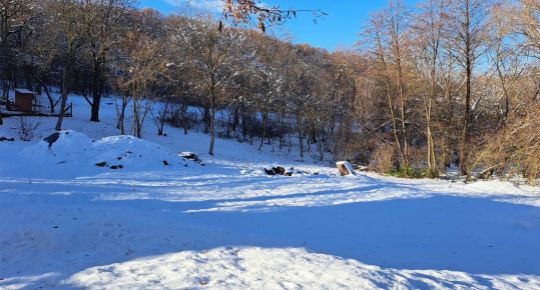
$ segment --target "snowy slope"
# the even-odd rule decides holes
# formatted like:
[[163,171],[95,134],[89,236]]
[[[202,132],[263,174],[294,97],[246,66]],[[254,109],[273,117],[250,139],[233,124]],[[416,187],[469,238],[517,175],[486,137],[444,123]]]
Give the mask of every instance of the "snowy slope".
[[[260,153],[254,146],[218,139],[216,158],[206,155],[208,136],[195,133],[185,136],[179,129],[167,128],[168,137],[156,137],[150,121],[146,127],[146,141],[116,136],[113,106],[105,105],[102,123],[87,123],[87,105],[83,100],[75,99],[75,118],[67,120],[64,133],[52,147],[40,140],[53,132],[54,119],[44,119],[35,140],[31,142],[0,142],[0,289],[37,288],[185,289],[513,289],[540,289],[540,189],[524,187],[520,188],[505,182],[479,182],[468,185],[434,180],[405,180],[365,174],[355,177],[337,177],[333,168],[297,162],[286,154],[279,156],[268,148]],[[322,173],[318,175],[266,176],[261,169],[270,164],[279,164]],[[16,118],[9,118],[7,126],[0,126],[0,136],[16,137]],[[199,154],[207,166],[179,158],[177,152],[191,151]],[[99,162],[125,165],[120,169],[94,166]]]

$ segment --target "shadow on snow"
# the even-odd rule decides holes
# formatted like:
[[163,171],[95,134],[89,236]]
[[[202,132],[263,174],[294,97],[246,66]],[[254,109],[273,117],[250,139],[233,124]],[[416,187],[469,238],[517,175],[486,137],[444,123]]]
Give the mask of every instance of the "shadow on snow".
[[[540,275],[540,264],[536,253],[540,253],[540,208],[500,202],[487,198],[475,198],[438,194],[421,198],[416,197],[320,206],[282,206],[266,203],[257,211],[257,204],[248,211],[185,212],[192,210],[218,207],[226,202],[264,201],[270,199],[285,199],[306,196],[321,196],[343,192],[327,190],[278,196],[262,196],[251,198],[174,202],[152,199],[116,200],[98,200],[95,195],[127,192],[125,186],[68,185],[44,186],[39,193],[30,185],[13,181],[10,185],[16,194],[4,193],[0,204],[6,211],[1,215],[0,230],[9,229],[9,225],[34,214],[36,223],[27,227],[52,233],[43,234],[53,243],[45,246],[57,256],[40,258],[39,250],[29,256],[4,258],[0,261],[0,279],[0,287],[23,281],[24,277],[58,273],[52,276],[44,276],[28,282],[31,286],[45,280],[53,285],[86,268],[128,261],[143,257],[183,251],[198,251],[230,246],[238,247],[251,246],[267,248],[305,248],[313,252],[331,255],[385,268],[447,270],[460,271],[472,274],[519,274]],[[385,190],[400,190],[415,191],[414,187],[370,179],[378,184],[358,187],[358,191]],[[35,255],[34,267],[26,269],[12,266]],[[0,238],[0,243],[13,247],[22,241],[7,241]],[[70,253],[62,252],[62,241],[71,244]],[[50,228],[56,223],[67,226],[61,232]],[[49,195],[65,192],[70,195]]]

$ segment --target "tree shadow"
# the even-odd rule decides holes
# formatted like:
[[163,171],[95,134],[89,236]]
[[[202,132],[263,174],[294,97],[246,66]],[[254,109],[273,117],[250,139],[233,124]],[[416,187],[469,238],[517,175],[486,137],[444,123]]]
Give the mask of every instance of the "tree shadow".
[[[210,211],[192,212],[193,209],[218,208],[225,202],[253,201],[260,202],[277,198],[286,200],[303,196],[320,196],[344,193],[355,189],[319,191],[278,196],[179,202],[170,202],[156,199],[102,200],[94,198],[103,189],[121,194],[127,190],[124,186],[101,186],[87,185],[80,188],[64,185],[46,190],[51,194],[68,191],[70,195],[49,195],[31,191],[32,185],[22,194],[5,194],[0,204],[6,210],[1,214],[0,231],[21,230],[20,234],[11,235],[9,240],[0,239],[3,246],[9,247],[0,253],[21,248],[27,252],[20,256],[0,257],[0,287],[25,282],[29,288],[51,285],[57,287],[61,281],[82,270],[96,266],[124,262],[144,257],[184,251],[202,251],[222,247],[305,248],[313,252],[331,255],[385,268],[400,269],[461,271],[472,274],[503,275],[540,275],[540,264],[537,260],[540,249],[540,208],[531,206],[499,202],[488,198],[473,198],[454,195],[427,195],[421,198],[411,196],[403,198],[319,206],[283,206],[265,202],[258,211],[256,202],[250,211]],[[412,186],[380,182],[376,184],[359,185],[358,191],[385,190],[419,191]],[[29,216],[37,222],[28,225],[28,229],[14,229],[9,225],[31,220]],[[33,238],[48,240],[46,244],[28,241]],[[53,227],[57,223],[68,228],[59,230]]]
[[450,270],[481,274],[525,274],[540,275],[540,266],[534,253],[540,253],[540,222],[539,209],[535,207],[497,202],[488,199],[451,196],[435,196],[430,198],[414,199],[399,199],[371,202],[353,203],[334,206],[316,207],[293,207],[278,211],[260,212],[213,212],[199,213],[188,217],[194,221],[209,223],[218,219],[221,228],[233,231],[262,234],[272,237],[283,237],[254,246],[278,247],[302,246],[319,253],[324,253],[383,267],[401,269],[419,269]]

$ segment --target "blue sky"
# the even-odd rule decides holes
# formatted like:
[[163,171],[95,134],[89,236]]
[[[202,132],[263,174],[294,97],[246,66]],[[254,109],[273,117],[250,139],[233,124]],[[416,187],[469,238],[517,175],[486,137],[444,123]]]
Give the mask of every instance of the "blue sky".
[[[314,17],[309,13],[300,13],[296,19],[292,19],[281,25],[273,26],[269,33],[283,37],[288,36],[292,37],[292,42],[297,43],[307,43],[313,46],[333,50],[337,48],[351,48],[358,39],[358,34],[370,13],[382,8],[386,5],[387,0],[271,0],[264,0],[263,3],[273,6],[278,4],[281,8],[308,9],[314,9],[321,10],[329,15],[317,19],[317,23],[314,23]],[[151,7],[166,13],[178,11],[177,6],[170,3],[184,2],[187,0],[140,0],[140,7]],[[192,3],[200,7],[206,7],[214,11],[219,11],[218,4],[220,0],[191,0]],[[417,0],[406,0],[407,3],[412,4]]]

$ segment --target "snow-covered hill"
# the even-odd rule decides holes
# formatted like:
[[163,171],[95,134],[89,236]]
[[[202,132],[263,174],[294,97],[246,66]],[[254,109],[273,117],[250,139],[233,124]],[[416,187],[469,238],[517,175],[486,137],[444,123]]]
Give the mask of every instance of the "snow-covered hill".
[[[151,121],[146,124],[144,141],[128,137],[109,137],[117,134],[114,108],[105,101],[101,123],[88,123],[88,107],[83,99],[75,99],[75,117],[67,120],[64,131],[52,143],[41,140],[53,133],[54,119],[43,119],[33,142],[0,142],[0,289],[39,288],[185,289],[540,289],[540,189],[527,187],[519,188],[504,182],[478,182],[469,185],[435,180],[403,180],[368,174],[352,177],[338,177],[334,169],[311,163],[295,162],[294,157],[227,140],[218,140],[216,157],[205,155],[209,137],[198,133],[183,134],[181,130],[168,127],[166,137],[156,135]],[[273,163],[321,174],[299,174],[291,177],[267,176],[262,169]],[[0,137],[16,137],[17,118],[8,118],[6,126],[0,126]],[[205,166],[177,155],[185,150],[199,154]]]

